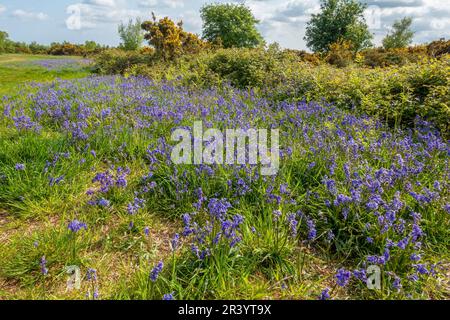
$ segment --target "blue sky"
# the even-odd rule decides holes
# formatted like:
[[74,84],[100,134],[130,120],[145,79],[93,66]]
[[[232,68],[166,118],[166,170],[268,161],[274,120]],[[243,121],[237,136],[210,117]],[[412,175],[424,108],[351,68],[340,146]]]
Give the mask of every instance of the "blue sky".
[[[168,16],[176,20],[183,19],[185,30],[201,34],[201,22],[199,11],[202,5],[212,1],[196,0],[191,1],[175,0],[20,0],[0,0],[0,29],[8,32],[12,40],[29,42],[34,41],[46,44],[56,41],[66,40],[71,42],[82,43],[87,40],[94,40],[103,44],[118,45],[117,24],[130,18],[149,18],[152,11],[159,17]],[[413,27],[416,32],[414,43],[422,43],[441,38],[450,38],[450,0],[364,0],[370,5],[365,14],[371,31],[375,36],[375,44],[380,44],[382,38],[388,31],[394,21],[405,16],[414,17]],[[319,0],[289,0],[285,1],[275,0],[219,1],[213,2],[245,2],[261,22],[259,28],[268,43],[277,41],[284,47],[298,49],[307,49],[303,40],[305,25],[311,14],[319,10]]]

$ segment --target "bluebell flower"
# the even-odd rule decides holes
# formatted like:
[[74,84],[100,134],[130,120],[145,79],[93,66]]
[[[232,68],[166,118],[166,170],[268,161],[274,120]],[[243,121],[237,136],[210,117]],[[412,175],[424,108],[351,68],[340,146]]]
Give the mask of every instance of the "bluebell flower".
[[177,233],[171,241],[171,243],[172,251],[174,251],[178,248],[180,235]]
[[82,229],[83,229],[87,230],[87,226],[86,223],[78,221],[79,220],[74,220],[70,222],[69,221],[68,228],[71,232],[76,233]]
[[449,215],[450,213],[450,204],[445,204],[444,209]]
[[426,268],[424,264],[414,264],[413,266],[419,274],[424,275],[429,273],[428,269]]
[[412,228],[411,235],[413,243],[414,242],[416,242],[420,237],[424,236],[424,232],[422,230],[419,225],[415,224],[414,224]]
[[175,300],[174,297],[174,292],[168,294],[164,294],[163,299],[161,300],[168,301]]
[[361,269],[359,270],[354,270],[353,275],[355,278],[360,280],[364,282],[368,281],[367,280],[367,276],[366,271],[365,269]]
[[327,233],[327,240],[330,242],[335,239],[335,235],[333,231],[331,230],[330,229]]
[[281,211],[277,209],[278,210],[275,210],[272,212],[274,216],[274,221],[276,221],[281,217],[282,213]]
[[25,165],[20,163],[18,163],[15,165],[15,169],[18,171],[22,171],[25,170]]
[[416,262],[421,260],[421,255],[419,254],[413,253],[412,255],[411,253],[410,260]]
[[330,299],[330,295],[329,293],[330,289],[329,288],[325,288],[321,293],[318,298],[320,300],[326,300]]
[[352,275],[350,271],[346,270],[341,268],[342,269],[339,269],[336,275],[337,284],[342,287],[344,287],[349,283],[351,276]]
[[348,203],[352,201],[352,198],[349,197],[345,195],[341,194],[339,194],[336,198],[334,202],[334,205],[337,206]]
[[230,203],[225,199],[221,199],[211,198],[209,202],[208,207],[209,213],[213,216],[219,219],[220,219],[227,214],[228,209],[232,207]]
[[46,275],[48,274],[48,270],[46,266],[47,265],[47,261],[45,257],[46,256],[42,256],[42,258],[40,260],[40,266],[41,274],[45,276]]
[[307,223],[308,229],[308,240],[314,240],[316,238],[317,234],[316,227],[314,221],[310,219],[308,219],[306,223]]
[[156,282],[157,278],[158,280],[159,274],[160,274],[162,270],[164,265],[162,261],[160,261],[152,270],[149,277],[152,282]]
[[296,238],[297,234],[298,225],[298,221],[296,219],[296,214],[292,214],[294,213],[288,215],[287,219],[290,229],[291,236],[292,238]]
[[110,201],[103,198],[102,197],[99,201],[98,199],[98,205],[102,207],[109,207],[110,205]]
[[86,277],[88,281],[97,281],[97,270],[92,268],[90,268],[87,270]]
[[398,276],[395,276],[393,282],[392,286],[394,286],[392,287],[398,290],[398,291],[401,290],[402,287],[401,280]]

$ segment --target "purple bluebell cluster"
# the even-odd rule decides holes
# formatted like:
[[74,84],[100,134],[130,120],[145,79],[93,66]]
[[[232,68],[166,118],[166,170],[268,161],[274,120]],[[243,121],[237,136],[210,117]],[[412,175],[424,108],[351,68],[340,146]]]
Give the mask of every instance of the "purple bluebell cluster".
[[149,277],[152,282],[156,282],[164,266],[163,262],[161,260],[151,271]]
[[68,225],[68,228],[71,232],[76,233],[80,231],[81,230],[87,230],[87,226],[86,223],[79,221],[75,219],[75,220],[70,221]]
[[168,294],[164,294],[163,299],[161,300],[168,301],[175,300],[174,296],[174,292]]
[[45,276],[48,274],[47,264],[47,260],[46,260],[45,256],[42,256],[40,260],[40,266],[41,274]]
[[130,173],[130,169],[126,168],[118,167],[114,173],[114,168],[106,171],[97,173],[95,177],[93,178],[92,183],[100,183],[100,191],[103,193],[107,193],[111,188],[116,187],[123,188],[127,186],[127,177]]
[[344,287],[348,284],[352,275],[353,274],[349,271],[342,268],[340,269],[339,269],[336,275],[336,281],[339,286]]
[[92,60],[87,59],[62,58],[64,59],[56,59],[38,60],[34,61],[33,64],[34,65],[44,68],[51,71],[56,71],[66,69],[81,69],[92,64]]
[[318,298],[320,300],[327,300],[331,298],[329,297],[331,297],[329,292],[330,290],[329,288],[325,288],[321,293]]
[[26,170],[25,169],[25,165],[20,163],[17,163],[15,166],[15,170],[20,171]]
[[86,277],[88,281],[97,281],[97,273],[96,269],[90,268],[87,270]]

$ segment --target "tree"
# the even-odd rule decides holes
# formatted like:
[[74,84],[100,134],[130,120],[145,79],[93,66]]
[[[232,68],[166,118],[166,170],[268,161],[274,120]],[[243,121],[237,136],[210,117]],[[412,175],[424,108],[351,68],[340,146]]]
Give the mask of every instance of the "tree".
[[3,31],[0,31],[0,53],[5,53],[7,49],[7,45],[9,40],[8,41],[9,34]]
[[197,35],[184,31],[182,21],[178,22],[177,24],[167,17],[164,18],[157,21],[156,16],[152,12],[152,20],[143,22],[141,28],[146,31],[144,38],[149,41],[149,44],[155,48],[156,54],[158,56],[164,60],[173,60],[183,54],[194,54],[199,52],[207,45]]
[[122,40],[121,47],[126,50],[132,51],[136,50],[140,48],[144,39],[141,27],[141,21],[138,19],[134,22],[131,18],[127,24],[121,23],[118,28],[119,35]]
[[203,38],[212,43],[221,43],[225,48],[236,47],[245,47],[249,48],[258,46],[264,42],[262,37],[256,28],[256,26],[259,22],[253,15],[250,9],[243,4],[209,4],[201,7],[201,15],[203,22]]
[[383,44],[384,48],[389,49],[398,48],[402,48],[406,47],[411,44],[415,33],[411,29],[412,21],[413,21],[411,17],[406,17],[402,19],[395,21],[392,28],[392,32],[386,36],[383,40]]
[[316,52],[327,52],[332,44],[344,41],[350,41],[355,51],[359,51],[372,45],[371,41],[372,35],[369,31],[363,14],[367,5],[361,3],[356,0],[321,0],[321,12],[317,14],[313,14],[311,20],[307,23],[305,39],[309,48]]

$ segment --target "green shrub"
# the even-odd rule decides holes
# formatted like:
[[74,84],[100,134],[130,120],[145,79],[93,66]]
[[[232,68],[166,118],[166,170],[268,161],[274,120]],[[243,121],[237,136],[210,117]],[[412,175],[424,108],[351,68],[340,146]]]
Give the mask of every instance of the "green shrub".
[[114,49],[115,50],[111,50],[105,51],[96,56],[96,71],[101,74],[125,74],[127,70],[134,66],[143,64],[147,65],[151,63],[153,59],[153,55],[150,53],[143,53],[132,51],[126,51]]
[[259,87],[263,85],[266,77],[274,72],[276,67],[276,61],[273,56],[268,54],[263,49],[231,49],[229,50],[218,50],[208,62],[208,68],[220,77],[229,81],[234,85],[238,87]]

